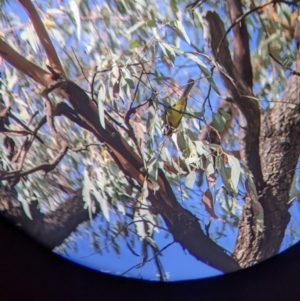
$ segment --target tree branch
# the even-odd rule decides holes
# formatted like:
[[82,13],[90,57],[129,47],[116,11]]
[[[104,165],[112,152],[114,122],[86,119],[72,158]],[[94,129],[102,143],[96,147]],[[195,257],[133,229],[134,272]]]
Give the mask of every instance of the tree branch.
[[[242,161],[246,164],[253,174],[256,182],[256,188],[261,191],[264,186],[261,168],[261,164],[259,154],[260,113],[260,111],[258,103],[248,89],[241,78],[233,63],[228,46],[228,42],[225,37],[225,31],[223,23],[217,13],[209,11],[204,16],[204,28],[207,41],[212,50],[218,64],[220,64],[225,71],[220,70],[222,79],[227,89],[231,95],[233,101],[239,109],[242,115],[240,119],[241,124],[239,138],[240,144]],[[218,53],[218,48],[220,45],[219,51]]]
[[47,57],[49,61],[50,66],[57,72],[64,74],[64,72],[54,47],[48,34],[43,23],[40,18],[34,6],[30,0],[19,0],[19,1],[26,11],[38,36],[43,47],[47,55]]
[[[243,18],[240,22],[233,27],[233,31],[234,37],[233,41],[234,51],[234,64],[241,78],[247,86],[250,92],[252,90],[253,82],[253,78],[251,62],[250,56],[249,41],[249,37],[245,21]],[[243,13],[241,2],[240,0],[227,0],[227,1],[231,23],[234,23]]]
[[[169,183],[165,177],[163,171],[159,169],[157,182],[158,182],[160,189],[154,193],[154,186],[152,182],[147,179],[146,175],[143,171],[143,161],[122,136],[121,136],[110,122],[106,119],[106,130],[101,126],[97,107],[84,90],[74,83],[66,79],[58,79],[63,84],[53,91],[67,99],[77,113],[78,119],[82,124],[86,125],[89,129],[101,143],[105,143],[107,147],[119,164],[118,164],[125,175],[136,180],[142,186],[146,180],[149,191],[149,198],[153,206],[173,231],[177,241],[193,255],[199,260],[212,266],[224,272],[236,271],[240,268],[233,258],[227,254],[215,243],[208,238],[202,230],[196,217],[181,207],[177,200]],[[21,68],[23,72],[45,86],[49,85],[53,82],[51,74],[45,72],[35,65],[28,65],[28,69]],[[21,60],[26,63],[25,59],[21,57],[17,63],[13,60],[9,61],[15,68],[22,67]],[[42,81],[37,74],[44,74]],[[30,67],[34,68],[35,72],[33,73]]]
[[13,67],[17,69],[23,73],[31,77],[36,82],[45,86],[49,84],[51,80],[52,75],[39,67],[22,56],[11,47],[4,41],[0,38],[0,55],[6,62],[10,63]]
[[[300,144],[299,140],[300,128],[300,80],[299,75],[293,73],[290,78],[281,102],[275,102],[274,106],[271,110],[264,113],[262,119],[264,125],[261,129],[260,140],[260,153],[262,164],[264,180],[267,185],[258,197],[264,211],[264,224],[265,230],[263,234],[254,231],[253,218],[253,212],[249,200],[245,200],[242,217],[239,226],[239,232],[234,252],[235,256],[242,267],[249,266],[278,254],[290,217],[288,200],[291,186],[300,153]],[[295,39],[300,43],[300,26],[297,20],[295,28]],[[298,73],[300,70],[300,51],[298,46],[295,68]]]

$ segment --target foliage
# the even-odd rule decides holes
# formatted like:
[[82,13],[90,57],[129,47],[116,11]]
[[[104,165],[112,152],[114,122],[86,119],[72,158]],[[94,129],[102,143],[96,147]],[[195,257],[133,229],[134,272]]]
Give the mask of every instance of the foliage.
[[[125,244],[132,253],[141,256],[146,263],[149,256],[145,250],[152,250],[157,268],[161,272],[158,254],[163,251],[156,240],[156,234],[160,231],[172,233],[149,199],[149,180],[155,193],[161,189],[159,174],[161,170],[171,186],[178,203],[196,216],[202,229],[206,229],[210,238],[230,252],[237,232],[238,221],[241,217],[245,194],[255,195],[257,231],[264,232],[264,216],[262,207],[258,201],[255,179],[247,166],[240,161],[239,151],[240,117],[226,106],[222,108],[222,103],[230,97],[221,79],[222,74],[230,77],[208,49],[203,32],[203,12],[213,8],[223,19],[227,28],[231,25],[225,13],[225,3],[217,1],[205,3],[192,11],[185,9],[188,1],[146,1],[142,0],[88,1],[43,1],[34,3],[39,15],[47,30],[67,77],[80,86],[97,106],[101,128],[106,129],[109,122],[143,162],[141,170],[145,176],[143,184],[126,174],[107,145],[101,141],[91,132],[64,116],[54,116],[55,130],[67,141],[69,149],[57,163],[61,146],[48,121],[39,128],[41,120],[47,115],[41,86],[8,63],[2,63],[2,108],[10,108],[8,133],[0,136],[2,146],[9,135],[14,143],[14,160],[6,147],[1,150],[1,169],[5,171],[21,170],[30,172],[23,177],[5,183],[14,187],[28,217],[32,218],[28,205],[36,199],[44,215],[53,211],[79,189],[91,222],[95,217],[99,205],[102,221],[97,221],[101,226],[96,230],[92,228],[93,223],[87,225],[95,251],[114,250],[117,255],[122,256],[121,250]],[[261,11],[253,11],[245,20],[249,32],[255,99],[266,112],[272,109],[273,104],[281,99],[286,82],[286,66],[290,68],[294,60],[295,46],[292,42],[291,30],[296,14],[294,5],[283,4],[264,6],[265,1],[256,1],[256,6],[262,6]],[[4,4],[1,14],[1,38],[22,56],[45,70],[49,64],[48,56],[42,47],[34,26],[22,8],[30,1],[20,1],[23,7],[14,2]],[[189,98],[187,110],[178,131],[170,137],[163,137],[161,130],[161,117],[167,107],[178,99],[189,78],[193,78],[197,82]],[[32,170],[46,162],[56,162],[55,166],[50,170]],[[51,104],[58,104],[64,101],[62,97],[54,93],[49,93]],[[200,135],[207,129],[218,138],[215,142]],[[252,9],[253,1],[243,1],[244,13]],[[234,37],[230,30],[227,37],[231,46]],[[70,241],[60,248],[65,251],[72,245]],[[293,184],[293,195],[299,195],[298,189]],[[162,271],[159,279],[166,280]],[[283,63],[279,65],[272,57]]]

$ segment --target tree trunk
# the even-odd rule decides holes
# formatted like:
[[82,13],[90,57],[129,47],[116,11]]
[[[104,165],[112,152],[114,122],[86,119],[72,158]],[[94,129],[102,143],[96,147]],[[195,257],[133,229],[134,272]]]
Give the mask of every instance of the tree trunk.
[[[234,255],[241,267],[247,267],[266,259],[278,253],[290,218],[288,201],[289,194],[300,152],[300,142],[299,138],[300,128],[300,80],[298,72],[292,74],[282,100],[275,103],[274,108],[264,114],[256,115],[255,110],[249,110],[247,102],[241,100],[241,94],[245,96],[242,80],[235,67],[229,55],[228,45],[223,23],[217,14],[212,12],[207,12],[205,16],[206,23],[206,35],[216,59],[233,79],[234,87],[226,75],[222,75],[223,82],[232,96],[232,100],[240,109],[246,130],[242,132],[243,137],[240,141],[241,153],[245,154],[243,160],[248,166],[254,176],[258,192],[258,200],[264,209],[264,231],[261,232],[257,230],[253,206],[253,200],[248,195],[245,200],[242,217],[239,223],[239,231],[234,251]],[[258,126],[260,130],[259,138],[260,142],[259,149],[251,146],[251,141],[256,141],[254,130]],[[298,47],[296,62],[296,71],[300,71],[300,56]],[[234,40],[238,39],[239,51],[242,46],[240,42],[239,31],[235,31]],[[299,22],[295,29],[295,37],[299,42]],[[234,5],[238,2],[229,0],[229,5]],[[237,9],[231,6],[231,10]],[[244,48],[249,47],[245,43]],[[236,13],[231,14],[238,17]],[[259,155],[259,160],[255,158]]]

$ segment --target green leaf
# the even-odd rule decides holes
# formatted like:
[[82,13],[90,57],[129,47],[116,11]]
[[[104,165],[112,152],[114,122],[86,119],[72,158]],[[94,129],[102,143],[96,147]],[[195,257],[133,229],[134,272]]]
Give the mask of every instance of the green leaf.
[[134,82],[132,78],[128,76],[127,76],[123,78],[125,79],[125,80],[131,89],[135,88],[134,87]]
[[118,244],[117,245],[113,239],[113,241],[112,246],[114,250],[119,257],[120,254],[120,248]]
[[194,141],[196,148],[197,153],[201,156],[202,155],[207,155],[205,156],[209,155],[209,153],[205,147],[204,146],[203,142],[201,141]]
[[233,188],[233,189],[237,194],[238,192],[238,184],[240,177],[241,172],[241,168],[239,160],[232,155],[227,154],[228,162],[231,167],[231,176],[230,176]]
[[209,176],[214,174],[215,172],[214,166],[213,166],[212,162],[209,162],[207,165],[206,169],[207,173]]
[[16,185],[15,188],[18,194],[18,199],[21,203],[24,211],[26,215],[29,219],[33,220],[30,210],[28,201],[26,200],[24,196],[23,196],[25,191],[18,186],[20,185]]
[[157,223],[155,217],[149,208],[151,208],[151,205],[149,201],[145,199],[144,198],[141,202],[141,206],[138,211],[141,218],[146,222],[147,222],[148,234],[149,235],[151,236],[154,230],[159,233],[159,229],[156,227]]
[[139,22],[134,23],[134,25],[126,30],[126,34],[129,36],[133,33],[135,32],[144,25],[145,25],[145,21],[144,20],[140,20]]
[[152,158],[148,160],[146,164],[146,168],[148,168],[152,166],[152,165],[156,163],[157,159],[156,157],[152,157]]
[[133,221],[135,224],[137,235],[139,236],[140,240],[143,240],[147,235],[145,227],[145,223],[139,214],[138,210],[137,212],[136,210],[134,216]]
[[87,170],[84,170],[83,176],[83,180],[82,197],[85,204],[84,205],[85,210],[86,209],[88,209],[89,215],[90,220],[92,220],[92,203],[91,196],[90,194],[94,187],[93,183],[91,182]]
[[176,20],[177,21],[173,21],[170,23],[172,27],[173,27],[180,32],[188,44],[190,44],[190,40],[187,34],[183,25],[180,21]]
[[158,174],[158,168],[157,164],[154,164],[148,168],[147,172],[150,180],[155,181],[157,180]]
[[188,147],[185,135],[183,131],[179,131],[177,134],[177,144],[181,152],[184,152],[187,148]]
[[149,136],[153,137],[155,128],[156,118],[157,120],[157,115],[155,109],[151,105],[148,109],[148,117],[146,125],[147,132]]
[[124,215],[125,217],[126,213],[126,210],[123,204],[122,205],[120,201],[117,202],[117,207],[118,211]]
[[177,0],[171,0],[170,3],[172,8],[177,12],[178,10],[178,5]]
[[228,192],[231,192],[232,190],[231,186],[228,180],[229,177],[228,176],[227,171],[225,167],[225,164],[220,154],[216,158],[216,167],[221,177],[223,183],[225,187]]
[[297,173],[295,173],[293,179],[290,191],[290,195],[289,200],[287,204],[290,204],[291,203],[296,199],[300,200],[300,195],[299,191],[296,186],[296,183]]
[[226,111],[222,109],[219,110],[220,113],[225,119],[227,121],[231,119],[231,115]]
[[156,27],[157,25],[156,21],[154,20],[149,20],[147,23],[148,26],[151,27]]
[[28,23],[25,27],[23,31],[22,31],[20,36],[23,40],[28,42],[34,51],[37,53],[39,48],[38,45],[39,43],[37,35],[31,23]]
[[108,221],[110,220],[109,209],[109,204],[107,199],[105,193],[101,193],[94,188],[92,192],[99,204],[102,212],[106,220]]
[[169,151],[167,147],[163,147],[161,150],[160,155],[160,159],[163,161],[167,162],[171,162],[172,159]]
[[193,170],[187,175],[186,179],[186,182],[185,183],[186,187],[191,188],[193,188],[196,178],[196,174],[195,170]]
[[170,59],[173,64],[174,64],[174,63],[176,56],[176,55],[173,49],[170,47],[167,48],[166,45],[168,44],[163,43],[159,43],[159,45],[162,51],[165,55],[166,56]]
[[213,126],[220,132],[222,132],[224,130],[226,119],[221,115],[217,113],[213,113]]
[[191,130],[188,128],[186,128],[185,130],[185,134],[188,135],[186,136],[190,138],[190,140],[194,141],[198,139],[199,135],[199,133],[197,131]]
[[146,163],[146,167],[147,173],[149,177],[150,180],[155,181],[157,180],[158,173],[157,158],[158,157],[153,157]]
[[129,45],[129,49],[133,49],[139,46],[139,42],[136,40],[132,41]]
[[104,108],[104,102],[106,93],[105,92],[105,88],[103,84],[102,83],[98,92],[98,110],[100,123],[103,128],[104,129],[105,129],[105,125]]
[[247,191],[250,195],[254,195],[256,199],[257,198],[258,200],[258,196],[255,184],[253,180],[253,177],[249,174],[248,174],[246,179],[245,186]]
[[141,192],[143,199],[146,199],[148,197],[149,193],[148,188],[148,183],[146,179],[143,184],[143,188],[142,186]]
[[107,163],[108,168],[112,176],[113,175],[118,175],[118,174],[120,170],[116,162],[112,160],[109,160]]
[[144,239],[149,243],[158,251],[159,251],[159,249],[155,241],[154,242],[154,238],[153,240],[150,236],[148,236]]
[[59,44],[65,47],[66,43],[65,38],[60,31],[55,28],[52,28],[50,32],[50,34],[58,43]]

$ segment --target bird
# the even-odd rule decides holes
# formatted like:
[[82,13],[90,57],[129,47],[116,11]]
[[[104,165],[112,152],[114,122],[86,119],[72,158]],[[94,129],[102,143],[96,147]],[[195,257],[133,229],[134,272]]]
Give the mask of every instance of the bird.
[[162,131],[163,135],[168,136],[172,135],[177,129],[180,124],[182,118],[186,109],[188,96],[195,82],[193,79],[189,79],[185,89],[178,101],[172,106],[168,107],[165,111],[162,117]]

